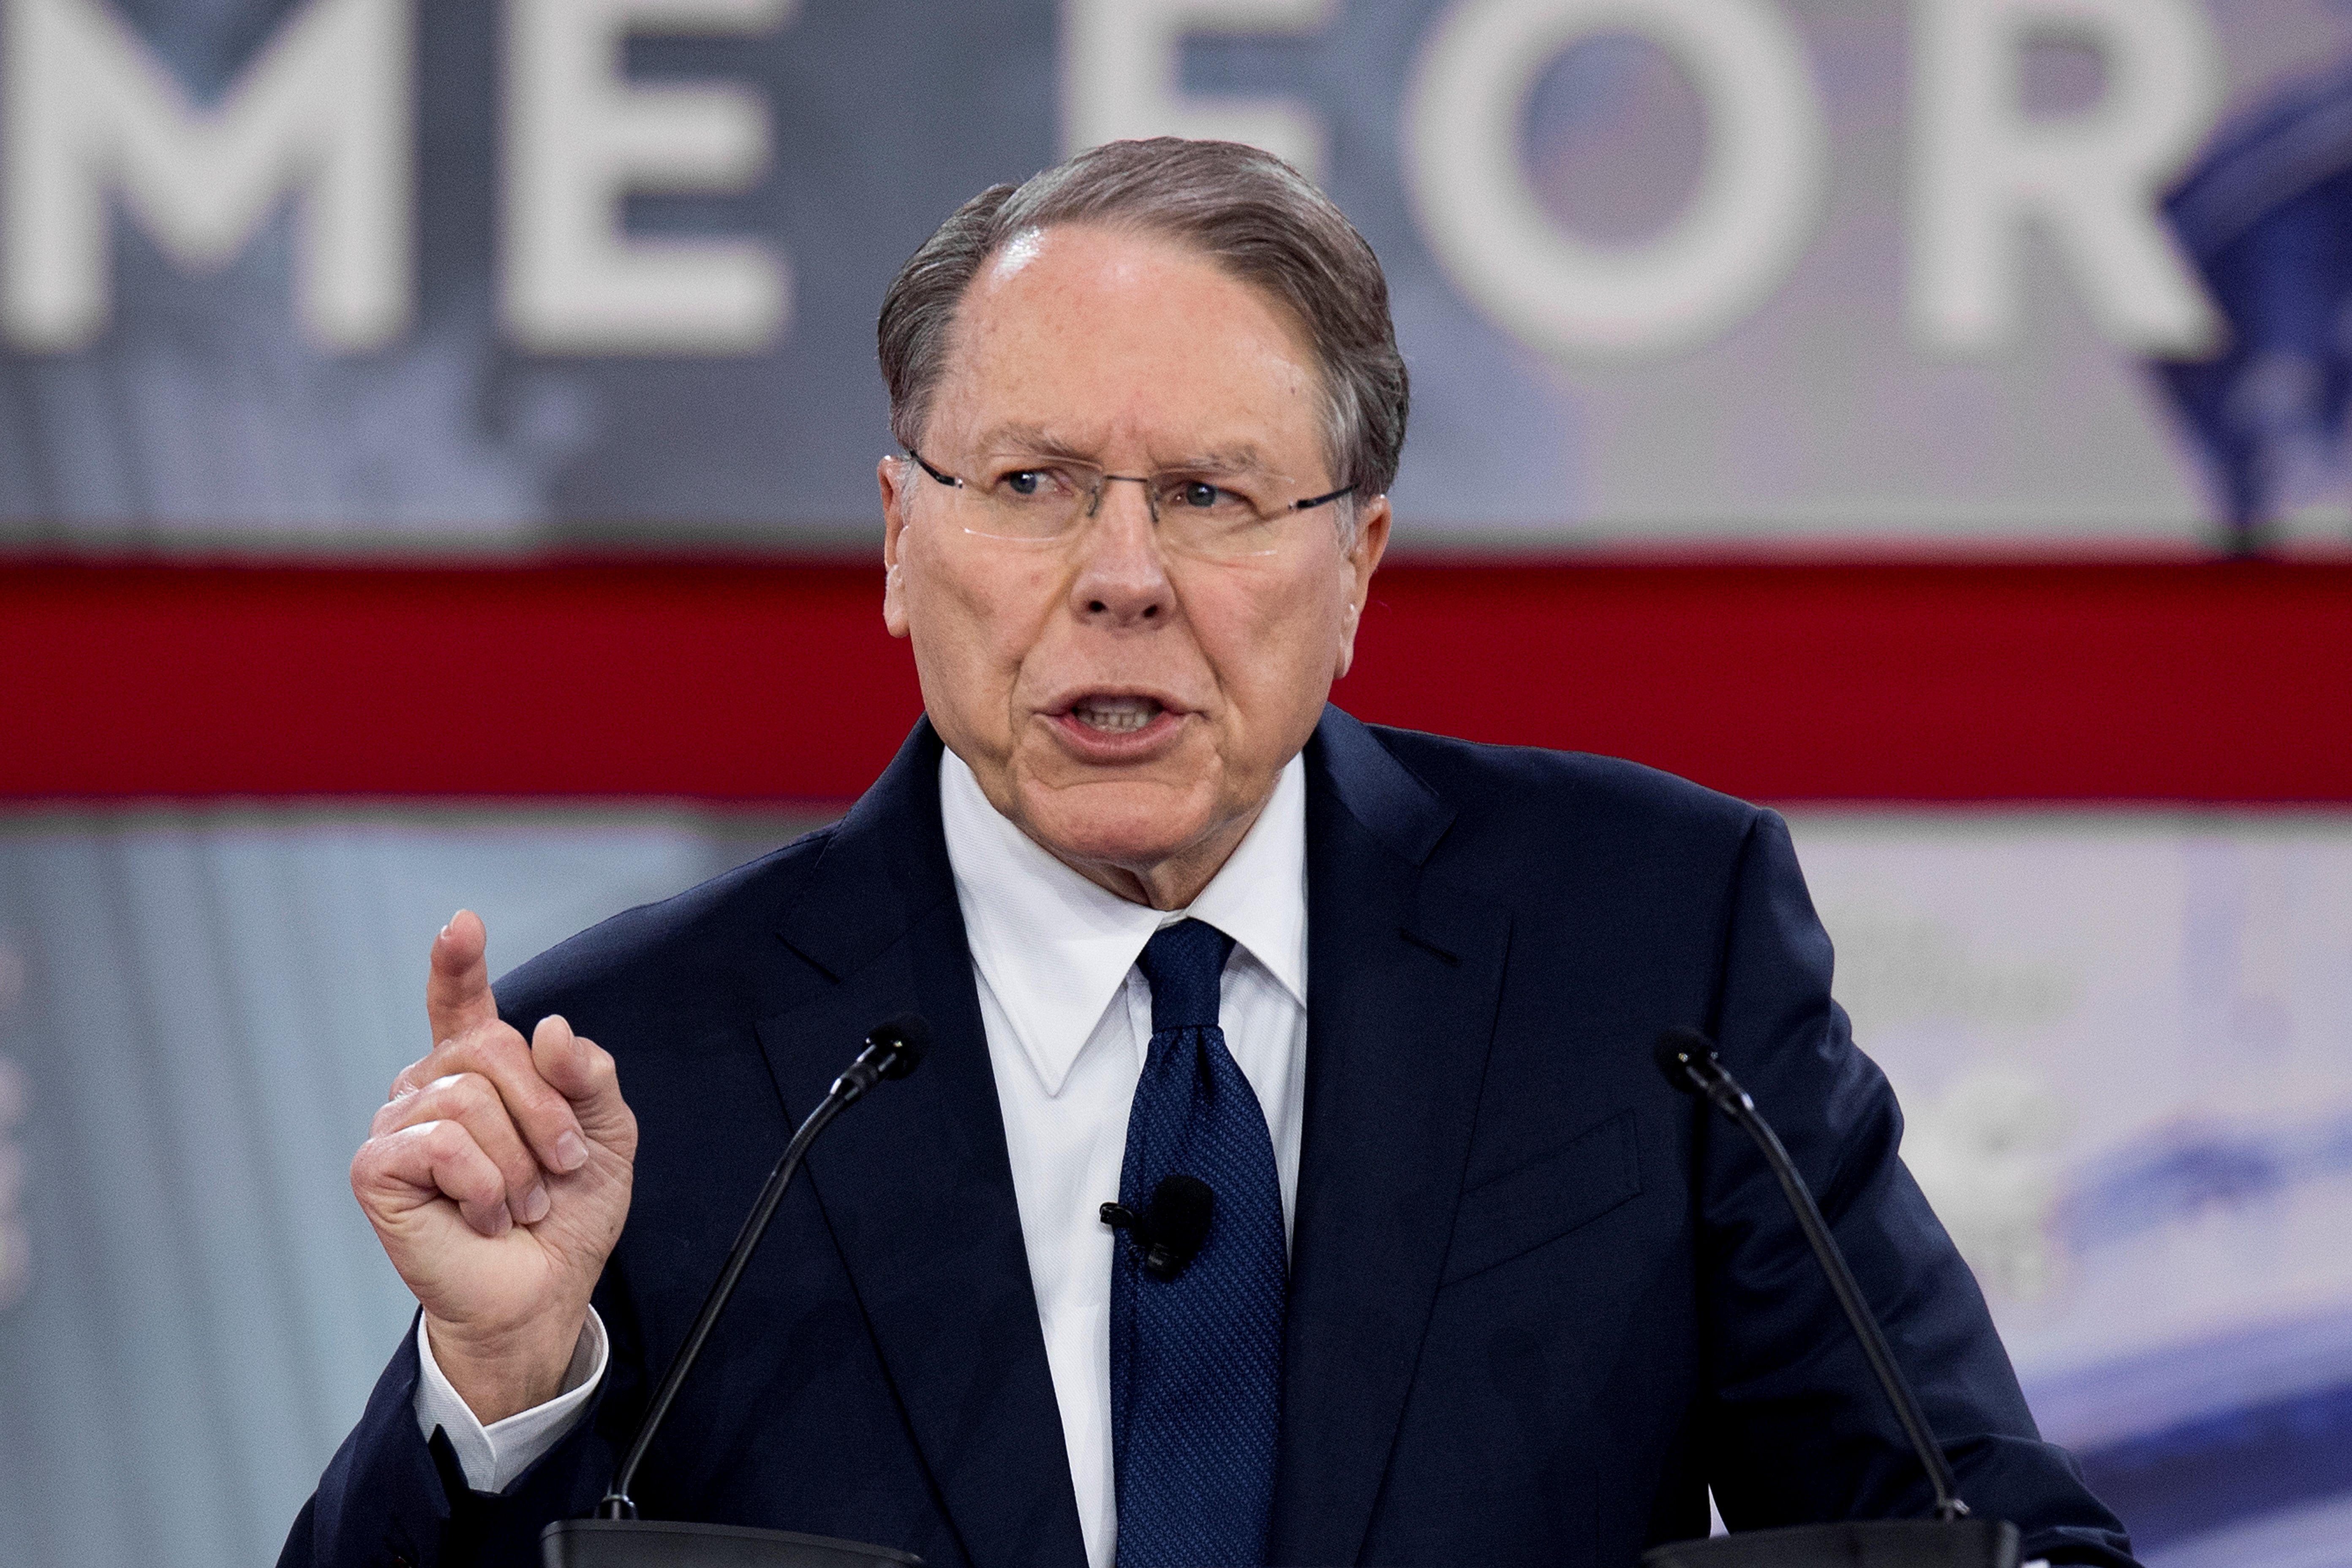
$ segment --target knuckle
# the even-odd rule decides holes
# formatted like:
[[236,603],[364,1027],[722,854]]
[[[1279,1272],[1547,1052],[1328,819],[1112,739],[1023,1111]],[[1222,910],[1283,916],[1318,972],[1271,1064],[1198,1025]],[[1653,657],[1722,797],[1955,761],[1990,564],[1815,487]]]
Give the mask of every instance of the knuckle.
[[517,1029],[500,1018],[492,1017],[484,1020],[470,1032],[470,1036],[480,1049],[500,1058],[511,1058],[516,1052],[527,1049],[527,1043]]
[[478,1114],[499,1103],[499,1097],[495,1087],[482,1074],[468,1071],[453,1074],[436,1081],[433,1087],[438,1099],[460,1114]]
[[592,1092],[600,1094],[618,1092],[618,1069],[615,1058],[601,1047],[593,1047],[587,1061],[587,1078]]
[[449,1055],[453,1047],[450,1042],[444,1041],[418,1060],[404,1070],[394,1086],[394,1098],[415,1093],[438,1078],[447,1074]]
[[478,1140],[501,1141],[512,1135],[513,1121],[506,1098],[497,1083],[483,1074],[471,1071],[449,1076],[434,1086],[431,1108],[436,1113],[460,1121]]
[[474,1146],[472,1137],[459,1122],[449,1119],[437,1119],[418,1123],[406,1130],[407,1134],[421,1152],[435,1161],[456,1160]]
[[462,1070],[487,1059],[488,1050],[483,1029],[478,1026],[457,1028],[437,1047],[434,1055],[443,1065],[443,1071]]
[[568,1100],[551,1084],[533,1073],[516,1091],[513,1101],[518,1121],[538,1131],[550,1133],[573,1124]]
[[528,1046],[515,1030],[501,1022],[474,1031],[463,1040],[464,1067],[479,1074],[509,1095],[529,1095],[540,1082]]
[[452,1130],[434,1150],[434,1182],[451,1195],[468,1201],[485,1200],[503,1194],[504,1180],[497,1166],[484,1155],[473,1140],[452,1124],[444,1123]]

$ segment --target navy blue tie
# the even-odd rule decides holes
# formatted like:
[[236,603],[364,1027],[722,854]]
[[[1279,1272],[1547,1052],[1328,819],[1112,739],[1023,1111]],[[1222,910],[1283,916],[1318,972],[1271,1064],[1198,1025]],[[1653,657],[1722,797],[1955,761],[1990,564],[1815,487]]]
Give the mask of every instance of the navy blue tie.
[[1110,1364],[1119,1568],[1255,1568],[1265,1561],[1271,1514],[1286,1284],[1286,1258],[1279,1186],[1269,1127],[1256,1096],[1230,1053],[1218,1020],[1221,973],[1234,941],[1203,922],[1191,919],[1156,933],[1138,962],[1153,993],[1153,1036],[1129,1116],[1119,1203],[1143,1215],[1164,1178],[1181,1172],[1213,1190],[1210,1226],[1197,1254],[1171,1279],[1149,1272],[1126,1235],[1114,1245],[1110,1318]]

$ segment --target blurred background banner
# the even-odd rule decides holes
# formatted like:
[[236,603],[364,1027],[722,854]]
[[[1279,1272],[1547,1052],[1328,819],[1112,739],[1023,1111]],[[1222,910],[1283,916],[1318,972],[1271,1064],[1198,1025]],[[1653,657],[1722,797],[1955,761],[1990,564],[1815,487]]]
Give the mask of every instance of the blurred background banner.
[[2341,193],[2352,169],[2352,28],[2338,0],[974,0],[950,5],[776,0],[6,0],[0,139],[0,526],[19,539],[329,542],[437,548],[612,538],[834,545],[865,527],[887,432],[870,329],[883,282],[951,206],[1099,139],[1167,131],[1259,141],[1317,174],[1383,256],[1418,397],[1411,458],[1397,491],[1406,544],[1555,547],[1652,542],[2176,547],[2235,529],[2342,543],[2352,509],[2339,453],[2352,259]]
[[910,658],[881,632],[874,463],[889,443],[871,331],[889,276],[957,202],[1105,138],[1173,132],[1267,145],[1318,176],[1381,253],[1416,393],[1395,538],[1338,701],[1368,720],[1628,756],[1788,810],[1858,1030],[1909,1110],[1905,1152],[1986,1288],[2040,1418],[2126,1516],[2155,1568],[2352,1568],[2352,0],[2,0],[0,5],[0,1563],[47,1568],[268,1561],[411,1310],[349,1195],[344,1169],[394,1072],[424,1050],[423,955],[455,907],[485,912],[496,969],[828,821],[887,762],[921,707]]
[[[458,903],[484,912],[500,969],[612,911],[678,889],[812,826],[823,813],[253,806],[19,811],[0,827],[0,1556],[12,1564],[94,1568],[159,1560],[224,1567],[268,1561],[414,1310],[349,1195],[342,1173],[393,1074],[425,1049],[421,955]],[[1842,810],[1791,813],[1798,850],[1838,950],[1839,992],[1908,1111],[1904,1152],[1981,1280],[2044,1431],[2071,1446],[2159,1568],[2328,1568],[2352,1562],[2352,820],[2342,815]]]

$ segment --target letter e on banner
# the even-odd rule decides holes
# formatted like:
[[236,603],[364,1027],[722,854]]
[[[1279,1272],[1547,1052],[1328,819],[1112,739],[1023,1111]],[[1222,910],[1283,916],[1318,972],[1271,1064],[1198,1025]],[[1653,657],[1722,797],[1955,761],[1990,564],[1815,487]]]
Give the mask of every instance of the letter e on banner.
[[[1696,347],[1735,324],[1769,295],[1801,253],[1818,221],[1829,158],[1826,124],[1801,40],[1772,0],[1456,0],[1431,31],[1409,83],[1402,132],[1406,182],[1425,238],[1452,279],[1483,310],[1523,342],[1565,359],[1608,362],[1656,358]],[[1593,246],[1565,233],[1545,212],[1520,163],[1519,127],[1529,97],[1547,68],[1578,40],[1603,34],[1635,35],[1659,47],[1688,77],[1706,109],[1707,165],[1690,205],[1657,241],[1630,248]]]
[[754,238],[629,237],[622,231],[622,201],[631,190],[736,192],[755,183],[769,161],[769,125],[764,102],[748,89],[730,84],[635,85],[622,78],[622,46],[632,30],[729,35],[765,33],[790,19],[797,0],[507,0],[502,309],[506,333],[527,351],[569,354],[754,353],[772,342],[790,321],[791,278],[783,258]]

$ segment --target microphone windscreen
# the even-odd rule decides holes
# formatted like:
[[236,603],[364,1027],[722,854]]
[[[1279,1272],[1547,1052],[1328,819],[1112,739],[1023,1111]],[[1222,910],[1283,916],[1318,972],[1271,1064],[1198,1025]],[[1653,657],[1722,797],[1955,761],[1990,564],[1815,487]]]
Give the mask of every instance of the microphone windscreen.
[[1693,1071],[1714,1057],[1715,1044],[1699,1030],[1686,1026],[1679,1026],[1662,1032],[1653,1046],[1654,1061],[1667,1082],[1680,1092],[1695,1095],[1700,1092],[1700,1085]]
[[1206,1183],[1192,1175],[1179,1172],[1167,1175],[1156,1188],[1150,1204],[1148,1222],[1153,1244],[1163,1247],[1181,1263],[1195,1256],[1207,1237],[1213,1218],[1214,1194]]
[[866,1037],[869,1045],[887,1045],[894,1047],[888,1063],[881,1069],[884,1079],[905,1079],[916,1069],[931,1046],[931,1033],[927,1021],[919,1014],[908,1012],[892,1016],[875,1026]]

